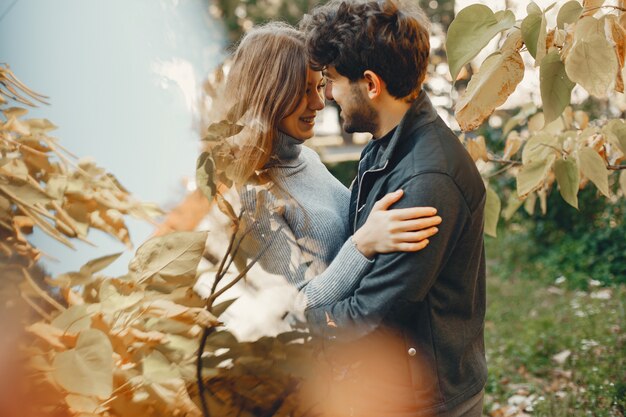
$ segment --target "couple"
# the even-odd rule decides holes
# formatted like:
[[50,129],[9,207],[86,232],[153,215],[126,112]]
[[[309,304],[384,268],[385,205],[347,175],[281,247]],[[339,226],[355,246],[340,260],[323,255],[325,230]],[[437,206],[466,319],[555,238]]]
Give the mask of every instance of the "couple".
[[[258,263],[269,272],[282,275],[297,288],[311,334],[324,340],[348,383],[338,384],[333,396],[343,397],[330,416],[481,416],[486,372],[483,336],[485,305],[485,262],[482,237],[485,191],[479,172],[455,135],[438,116],[421,87],[427,71],[429,51],[428,26],[420,12],[393,0],[364,1],[342,0],[317,8],[304,18],[300,30],[277,22],[254,28],[239,42],[227,80],[221,108],[228,109],[227,120],[247,126],[238,136],[244,155],[231,167],[239,180],[242,207],[255,222],[245,248],[252,254],[266,247]],[[312,136],[316,113],[323,109],[325,98],[338,103],[346,132],[369,132],[374,136],[362,152],[356,177],[349,191],[330,175],[314,152],[301,144]]]

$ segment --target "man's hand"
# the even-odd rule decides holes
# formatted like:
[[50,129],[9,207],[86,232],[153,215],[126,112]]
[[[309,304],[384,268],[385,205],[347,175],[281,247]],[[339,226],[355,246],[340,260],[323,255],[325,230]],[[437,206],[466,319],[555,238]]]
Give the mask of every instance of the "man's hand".
[[404,191],[398,190],[385,196],[376,202],[365,224],[352,235],[353,242],[358,250],[366,257],[372,258],[379,253],[402,252],[414,252],[424,249],[429,243],[429,238],[438,232],[437,225],[441,223],[441,217],[436,216],[437,210],[432,207],[416,207],[397,209],[388,208],[402,198]]

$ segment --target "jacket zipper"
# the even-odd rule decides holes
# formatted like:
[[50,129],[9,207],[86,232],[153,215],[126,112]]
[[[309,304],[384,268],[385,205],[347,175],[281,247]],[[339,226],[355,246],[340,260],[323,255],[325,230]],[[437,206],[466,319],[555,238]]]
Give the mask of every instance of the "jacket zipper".
[[[360,211],[360,197],[363,181],[367,173],[379,172],[385,169],[388,164],[389,160],[386,160],[383,166],[377,169],[367,170],[363,173],[360,179],[358,186],[357,198],[356,207],[355,218],[354,216],[353,234],[356,230],[358,219],[358,215]],[[359,165],[360,167],[360,162]]]

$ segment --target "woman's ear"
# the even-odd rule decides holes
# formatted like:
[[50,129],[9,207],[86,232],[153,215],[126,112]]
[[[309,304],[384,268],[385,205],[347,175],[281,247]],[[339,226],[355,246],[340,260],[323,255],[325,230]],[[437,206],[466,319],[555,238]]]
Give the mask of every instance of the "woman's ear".
[[374,99],[380,96],[383,91],[383,88],[386,88],[383,80],[374,72],[370,70],[366,70],[363,75],[364,79],[366,83],[366,91],[370,99]]

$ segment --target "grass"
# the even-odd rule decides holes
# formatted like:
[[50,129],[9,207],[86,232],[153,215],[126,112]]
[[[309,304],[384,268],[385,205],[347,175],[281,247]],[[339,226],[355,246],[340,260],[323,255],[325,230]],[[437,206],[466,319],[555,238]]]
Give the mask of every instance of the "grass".
[[[488,277],[488,305],[486,323],[486,345],[489,368],[489,377],[486,389],[485,413],[492,416],[532,415],[537,416],[624,416],[626,404],[626,288],[623,284],[609,288],[591,287],[586,291],[569,289],[556,284],[546,284],[525,275],[522,270],[517,276],[499,276],[492,272]],[[491,267],[491,272],[499,269]]]

